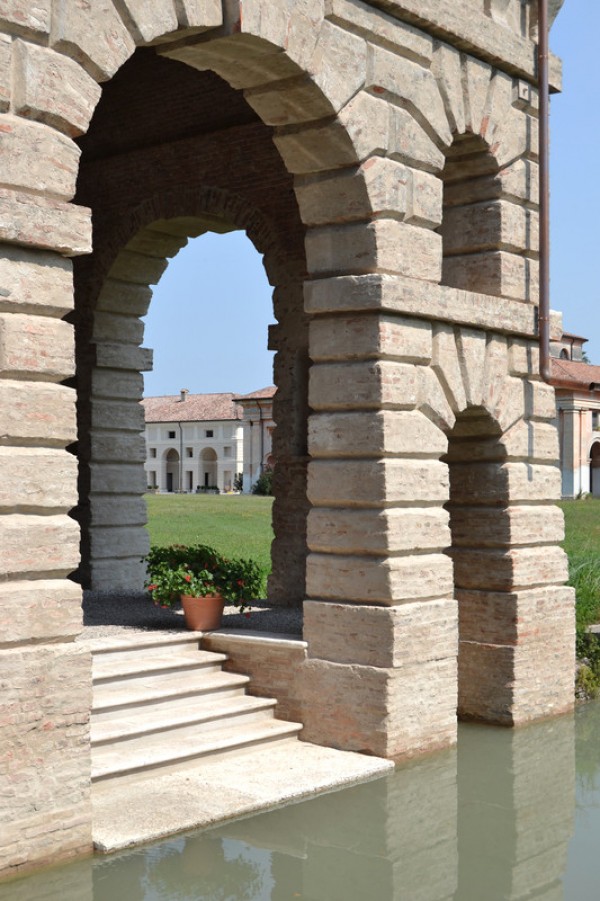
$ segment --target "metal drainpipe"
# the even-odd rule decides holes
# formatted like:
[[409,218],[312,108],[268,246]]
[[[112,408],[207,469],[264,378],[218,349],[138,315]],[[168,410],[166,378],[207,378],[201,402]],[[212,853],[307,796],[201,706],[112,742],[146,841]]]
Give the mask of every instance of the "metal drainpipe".
[[550,351],[550,267],[549,252],[550,248],[549,205],[550,196],[549,185],[549,45],[548,0],[538,0],[538,78],[539,100],[539,207],[540,223],[539,252],[539,296],[538,319],[540,364],[539,369],[542,379],[547,382],[551,381]]

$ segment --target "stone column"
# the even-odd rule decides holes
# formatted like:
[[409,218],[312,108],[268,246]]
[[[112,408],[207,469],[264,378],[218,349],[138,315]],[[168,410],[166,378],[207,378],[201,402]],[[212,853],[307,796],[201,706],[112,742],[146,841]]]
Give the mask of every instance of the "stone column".
[[[320,743],[392,757],[453,743],[456,735],[456,679],[457,613],[454,599],[451,561],[443,552],[450,542],[447,513],[441,507],[448,498],[448,470],[439,458],[446,448],[445,435],[416,407],[420,389],[420,366],[432,358],[432,324],[364,311],[348,317],[331,310],[311,322],[310,432],[308,557],[304,631],[309,657],[305,670],[305,739]],[[319,290],[320,301],[331,292]]]

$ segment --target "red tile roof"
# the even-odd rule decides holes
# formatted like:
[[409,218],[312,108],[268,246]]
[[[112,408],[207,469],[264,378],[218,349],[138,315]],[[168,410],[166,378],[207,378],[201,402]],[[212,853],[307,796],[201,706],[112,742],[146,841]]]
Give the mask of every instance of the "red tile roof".
[[269,386],[246,395],[236,396],[234,399],[241,402],[245,401],[265,399],[272,399],[274,396],[277,390],[275,386]]
[[552,382],[558,387],[571,386],[574,388],[589,389],[591,384],[595,384],[600,385],[600,366],[594,365],[580,361],[574,361],[555,358],[551,360]]
[[234,400],[235,395],[231,393],[216,393],[214,394],[187,394],[186,399],[182,401],[180,395],[172,396],[148,397],[142,400],[146,422],[210,421],[219,420],[242,420],[242,409]]

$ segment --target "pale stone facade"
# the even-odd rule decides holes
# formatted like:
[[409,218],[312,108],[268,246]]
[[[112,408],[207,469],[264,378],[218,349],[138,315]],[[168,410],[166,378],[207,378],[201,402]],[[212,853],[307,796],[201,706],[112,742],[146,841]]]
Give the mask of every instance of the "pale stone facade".
[[583,359],[585,338],[564,332],[560,339],[551,343],[553,384],[555,388],[562,478],[562,497],[575,498],[589,494],[600,497],[600,366],[592,365]]
[[243,493],[249,493],[266,467],[273,469],[275,465],[275,458],[273,454],[273,435],[275,427],[273,416],[273,400],[276,388],[269,387],[246,395],[240,396],[235,399],[242,406],[243,426]]
[[[7,0],[0,10],[0,154],[4,175],[0,198],[0,455],[3,460],[0,612],[7,629],[0,656],[3,690],[0,768],[0,872],[89,849],[89,657],[72,641],[80,625],[79,590],[67,577],[74,572],[96,588],[139,585],[145,532],[142,372],[151,366],[151,352],[141,346],[152,286],[189,236],[243,227],[261,254],[274,292],[274,454],[277,460],[271,597],[275,603],[306,603],[307,658],[300,677],[307,740],[395,757],[450,744],[455,740],[457,697],[460,715],[511,725],[570,709],[573,695],[573,594],[567,589],[562,516],[552,503],[561,496],[553,389],[540,380],[537,368],[537,176],[536,3],[517,0],[243,0],[103,0],[94,4],[67,0]],[[551,79],[559,88],[560,64],[551,60]]]
[[146,460],[145,467],[148,488],[164,492],[188,493],[216,489],[220,492],[232,491],[237,473],[241,473],[244,465],[242,412],[232,394],[191,395],[184,388],[177,397],[153,397],[144,399]]

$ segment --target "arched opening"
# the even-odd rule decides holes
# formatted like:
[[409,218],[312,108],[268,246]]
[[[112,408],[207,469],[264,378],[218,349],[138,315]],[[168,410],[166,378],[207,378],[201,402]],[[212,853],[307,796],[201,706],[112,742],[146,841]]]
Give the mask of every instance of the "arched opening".
[[595,441],[592,446],[590,453],[590,491],[593,496],[600,497],[600,441]]
[[211,448],[206,448],[201,451],[200,456],[199,481],[200,487],[205,489],[218,488],[217,454],[215,450]]
[[530,301],[537,300],[537,210],[531,203],[525,203],[515,186],[514,160],[510,160],[500,168],[491,148],[483,137],[468,132],[456,136],[446,155],[446,162],[442,173],[443,187],[443,220],[438,230],[443,239],[442,285],[490,295]]
[[485,410],[474,408],[461,413],[449,435],[448,452],[445,458],[449,468],[450,493],[447,505],[452,543],[448,551],[453,561],[455,597],[458,603],[459,631],[458,674],[458,713],[460,717],[508,723],[512,699],[510,681],[503,682],[504,673],[497,651],[515,644],[516,636],[511,624],[512,561],[510,551],[512,542],[509,503],[508,473],[505,465],[506,451],[502,443],[500,427]]
[[570,358],[567,349],[563,348],[560,352],[560,359],[568,360]]
[[448,151],[442,177],[444,187],[443,198],[443,219],[439,231],[443,239],[442,283],[448,286],[490,294],[499,294],[498,286],[493,276],[493,253],[498,250],[500,225],[498,166],[485,141],[478,135],[468,133],[457,136]]
[[[242,228],[262,255],[273,294],[273,310],[277,325],[268,338],[275,355],[274,454],[281,463],[275,483],[273,569],[269,585],[270,600],[287,604],[303,601],[306,551],[306,484],[308,325],[303,306],[303,284],[306,273],[303,226],[296,203],[293,182],[273,142],[272,128],[266,127],[240,94],[217,75],[162,58],[150,50],[139,50],[105,87],[87,135],[81,139],[82,156],[77,201],[92,208],[94,215],[94,254],[75,263],[80,485],[79,516],[82,528],[82,581],[100,588],[141,584],[140,557],[146,549],[143,457],[141,396],[143,371],[151,368],[151,354],[143,348],[143,321],[155,286],[172,257],[192,238],[209,231],[220,233]],[[170,473],[171,490],[190,490],[222,483],[232,487],[235,471],[219,473],[215,459],[203,459],[196,470],[179,462],[179,471]],[[210,329],[211,298],[203,297],[206,325]],[[152,117],[146,111],[147,97],[152,97]],[[173,317],[177,317],[177,298],[173,298]]]
[[166,452],[164,459],[165,463],[165,490],[170,493],[181,491],[180,460],[179,453],[173,448]]

